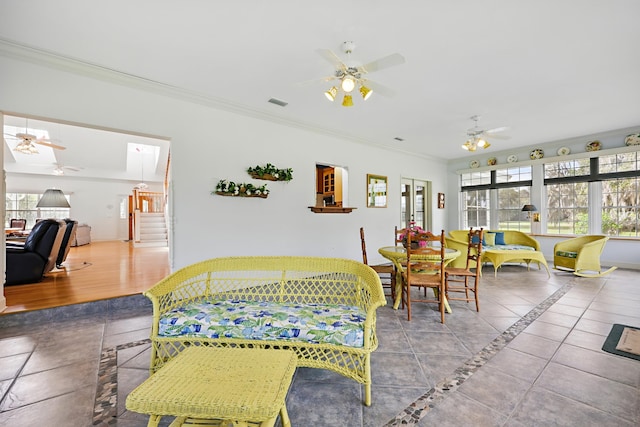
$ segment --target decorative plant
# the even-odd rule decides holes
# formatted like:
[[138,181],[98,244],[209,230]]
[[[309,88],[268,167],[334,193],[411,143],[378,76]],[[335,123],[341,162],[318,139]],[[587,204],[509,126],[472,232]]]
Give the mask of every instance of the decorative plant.
[[288,181],[292,180],[292,176],[293,172],[292,168],[282,169],[278,169],[272,163],[268,163],[264,166],[257,165],[255,168],[250,167],[246,170],[253,178],[268,179],[278,181]]
[[232,181],[224,180],[220,180],[217,184],[215,189],[212,194],[247,197],[261,197],[266,198],[269,193],[266,184],[261,186],[256,186],[250,183],[236,183]]
[[[416,225],[415,221],[411,221],[408,228],[408,233],[403,233],[399,236],[402,240],[404,246],[406,247],[407,241],[407,234],[409,234],[413,237],[420,233],[424,233],[426,231],[420,227],[421,226]],[[425,246],[427,242],[421,241],[423,242],[419,242],[420,246]],[[416,243],[418,242],[412,242],[412,248]]]

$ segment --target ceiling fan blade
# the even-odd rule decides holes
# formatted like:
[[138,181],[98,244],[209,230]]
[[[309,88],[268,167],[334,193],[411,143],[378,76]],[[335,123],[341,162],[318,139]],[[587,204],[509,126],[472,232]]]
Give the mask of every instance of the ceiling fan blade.
[[64,150],[66,149],[66,147],[48,142],[45,140],[36,140],[33,142],[40,145],[49,147],[53,149]]
[[346,69],[347,67],[346,66],[335,53],[328,49],[316,49],[316,52],[335,67],[338,69]]
[[299,87],[307,86],[312,84],[323,83],[336,79],[338,78],[334,76],[327,76],[327,77],[316,79],[310,80],[294,83],[294,86]]
[[487,134],[491,134],[506,131],[504,130],[508,130],[508,127],[497,127],[499,128],[495,128],[483,131],[483,133]]
[[386,86],[371,80],[367,79],[361,79],[363,85],[367,86],[372,90],[374,95],[377,94],[390,98],[395,96],[395,91]]
[[511,138],[510,136],[506,135],[493,134],[489,134],[485,136],[488,138],[495,139],[499,139],[506,140]]
[[358,67],[361,71],[365,73],[369,73],[380,70],[386,68],[398,65],[405,63],[405,59],[400,53],[395,53],[379,59],[368,63]]
[[84,168],[79,167],[69,166],[63,166],[64,169],[66,169],[77,172],[83,169]]

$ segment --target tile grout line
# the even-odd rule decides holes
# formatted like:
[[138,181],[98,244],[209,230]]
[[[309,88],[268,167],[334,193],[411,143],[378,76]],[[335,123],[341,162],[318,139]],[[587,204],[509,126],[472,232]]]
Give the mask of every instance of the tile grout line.
[[460,385],[508,344],[528,326],[563,296],[573,287],[573,283],[567,283],[521,318],[461,366],[455,370],[452,377],[447,377],[438,383],[426,393],[411,404],[393,419],[386,423],[383,427],[393,427],[403,425],[417,424],[422,417],[439,402],[458,389]]

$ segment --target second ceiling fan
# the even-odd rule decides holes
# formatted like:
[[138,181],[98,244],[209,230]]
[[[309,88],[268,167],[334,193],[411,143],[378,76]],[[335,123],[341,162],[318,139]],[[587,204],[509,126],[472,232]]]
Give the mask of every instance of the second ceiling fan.
[[467,141],[462,146],[462,148],[468,151],[476,151],[478,147],[485,149],[491,145],[485,138],[487,137],[503,139],[507,139],[510,137],[503,135],[495,135],[508,129],[507,127],[501,127],[490,129],[481,129],[478,125],[479,115],[474,115],[469,118],[475,122],[474,127],[467,130]]

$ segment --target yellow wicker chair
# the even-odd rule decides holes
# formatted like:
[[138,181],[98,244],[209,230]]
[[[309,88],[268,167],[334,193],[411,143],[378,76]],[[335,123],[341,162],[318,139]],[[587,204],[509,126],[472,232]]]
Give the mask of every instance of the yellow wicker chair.
[[584,277],[599,277],[609,273],[617,268],[614,266],[603,272],[600,263],[600,256],[609,237],[602,235],[586,235],[569,239],[556,243],[554,247],[554,268],[563,271],[571,271],[573,274]]

